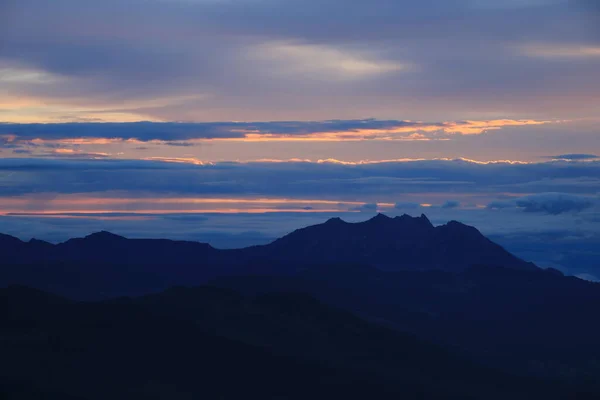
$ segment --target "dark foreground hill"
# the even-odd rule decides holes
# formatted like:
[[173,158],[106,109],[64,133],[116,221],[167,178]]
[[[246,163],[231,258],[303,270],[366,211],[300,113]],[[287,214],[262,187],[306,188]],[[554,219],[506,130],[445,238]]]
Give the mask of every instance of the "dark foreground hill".
[[252,294],[267,293],[274,290],[305,292],[324,302],[350,310],[365,318],[443,345],[468,354],[480,361],[499,368],[528,376],[546,376],[577,383],[586,386],[591,384],[600,389],[600,322],[595,316],[600,308],[600,284],[585,281],[550,270],[522,271],[496,267],[478,266],[460,273],[437,271],[416,272],[408,271],[392,272],[354,265],[341,265],[308,269],[294,277],[231,277],[217,280],[212,284]]
[[476,365],[436,346],[407,335],[363,321],[345,312],[332,309],[304,295],[290,294],[272,294],[255,297],[245,297],[230,291],[212,288],[177,288],[155,295],[134,299],[121,299],[99,303],[78,303],[20,286],[0,290],[0,307],[2,314],[0,325],[0,395],[12,399],[192,399],[199,398],[222,399],[256,398],[275,399],[389,398],[418,399],[547,399],[586,398],[582,390],[539,380],[518,378]]

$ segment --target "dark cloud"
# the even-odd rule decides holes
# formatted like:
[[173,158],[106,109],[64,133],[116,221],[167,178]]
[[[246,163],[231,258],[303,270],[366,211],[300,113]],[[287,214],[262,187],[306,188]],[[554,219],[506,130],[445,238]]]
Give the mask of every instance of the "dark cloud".
[[526,212],[535,213],[544,213],[554,215],[570,212],[579,212],[592,207],[597,202],[597,198],[593,198],[562,193],[539,193],[531,195],[517,198],[512,200],[500,201],[496,201],[489,204],[487,208],[494,209],[519,208]]
[[[15,135],[20,140],[29,140],[36,139],[55,140],[75,138],[137,139],[143,141],[158,140],[167,141],[169,146],[193,146],[194,144],[179,141],[194,139],[206,139],[243,138],[248,134],[295,136],[322,133],[345,132],[359,132],[363,130],[379,130],[383,131],[396,129],[409,128],[417,132],[422,130],[462,128],[470,125],[469,121],[461,121],[449,123],[441,122],[434,122],[430,123],[396,120],[362,119],[358,120],[298,121],[248,122],[181,123],[136,122],[132,123],[65,123],[43,124],[0,124],[0,135]],[[12,143],[0,138],[5,148]]]
[[600,158],[600,156],[592,154],[580,154],[576,153],[574,154],[564,154],[553,156],[545,156],[544,158],[552,159],[557,160],[589,160],[596,159]]
[[447,200],[441,207],[444,209],[451,209],[460,207],[461,203],[459,201],[451,200]]
[[[551,162],[535,164],[510,164],[506,163],[482,164],[460,160],[431,160],[350,165],[328,162],[285,162],[281,163],[259,162],[246,163],[224,162],[202,165],[135,160],[105,160],[13,159],[2,158],[0,162],[0,171],[12,173],[20,179],[3,188],[4,193],[23,194],[36,192],[80,193],[125,191],[139,193],[171,193],[177,195],[252,196],[287,196],[303,198],[316,198],[329,197],[341,200],[365,199],[365,202],[386,201],[393,204],[402,198],[403,202],[441,204],[450,197],[465,204],[488,204],[491,196],[496,197],[505,193],[545,193],[549,186],[559,187],[574,195],[592,195],[598,193],[598,182],[587,178],[600,176],[600,162]],[[409,197],[420,193],[428,194],[427,198]],[[66,157],[82,157],[81,153]],[[476,196],[466,200],[465,196]]]
[[0,133],[6,135],[15,135],[22,140],[30,140],[40,138],[48,140],[56,140],[70,138],[92,138],[137,139],[145,141],[154,140],[183,140],[197,138],[241,138],[245,135],[230,131],[236,127],[235,123],[194,124],[184,123],[165,123],[137,122],[135,123],[73,123],[51,124],[0,124]]
[[378,209],[378,204],[376,203],[367,203],[358,207],[352,208],[351,207],[350,211],[358,211],[368,213],[376,213]]
[[591,207],[594,203],[591,199],[584,197],[559,193],[546,193],[533,195],[522,198],[516,200],[517,206],[524,209],[525,212],[543,212],[554,215],[573,211],[577,212]]
[[168,141],[165,143],[169,146],[180,147],[193,147],[198,145],[196,143],[184,142],[172,142]]

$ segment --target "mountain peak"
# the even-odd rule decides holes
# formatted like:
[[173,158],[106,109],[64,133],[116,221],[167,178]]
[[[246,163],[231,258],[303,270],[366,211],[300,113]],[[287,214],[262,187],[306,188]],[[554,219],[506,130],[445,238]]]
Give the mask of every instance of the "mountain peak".
[[419,217],[422,221],[427,223],[429,225],[433,226],[433,225],[425,214],[421,214],[421,216]]
[[346,222],[339,217],[335,217],[328,219],[325,223],[325,224],[330,225],[342,224],[346,224]]
[[429,228],[433,228],[434,227],[432,223],[430,221],[425,214],[421,214],[421,216],[419,217],[413,217],[407,214],[403,214],[402,216],[397,216],[393,219],[400,222],[404,222],[408,223]]
[[85,239],[90,240],[100,240],[104,241],[109,240],[123,240],[127,238],[125,238],[107,231],[102,231],[94,233],[93,233],[85,237]]
[[27,243],[32,246],[36,246],[34,247],[40,249],[45,248],[52,248],[53,246],[53,244],[46,241],[40,240],[33,238],[27,242]]
[[450,220],[447,224],[443,225],[445,228],[454,231],[469,232],[481,234],[478,229],[472,226],[459,222],[455,220]]
[[4,234],[0,234],[0,242],[6,243],[10,243],[14,244],[19,243],[23,243],[21,240],[13,236]]
[[392,218],[382,213],[378,213],[378,214],[369,220],[370,221],[376,222],[383,221],[388,221],[392,220]]

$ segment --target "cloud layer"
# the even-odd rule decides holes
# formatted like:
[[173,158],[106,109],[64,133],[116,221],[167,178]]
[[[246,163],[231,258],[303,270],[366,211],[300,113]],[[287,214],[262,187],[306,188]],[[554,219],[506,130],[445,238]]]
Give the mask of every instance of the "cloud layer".
[[228,122],[206,123],[158,123],[148,122],[126,123],[67,123],[45,124],[0,124],[0,133],[6,144],[24,143],[35,145],[55,142],[87,144],[115,141],[164,141],[173,146],[189,146],[194,144],[176,141],[194,140],[301,140],[330,141],[361,140],[422,140],[443,139],[449,135],[475,135],[508,127],[549,124],[553,121],[519,120],[496,120],[435,122],[431,123],[410,121],[365,119],[361,120],[296,121],[268,122]]
[[[452,208],[484,206],[495,200],[507,200],[509,205],[534,210],[537,204],[553,204],[575,200],[567,195],[593,197],[600,191],[600,162],[581,162],[512,163],[506,162],[483,163],[466,160],[415,160],[351,163],[328,160],[317,162],[300,161],[226,162],[199,164],[186,161],[178,162],[171,160],[81,160],[26,158],[0,159],[0,181],[3,188],[0,199],[14,199],[16,195],[46,200],[41,194],[50,193],[57,195],[82,195],[118,199],[131,198],[135,199],[171,197],[178,198],[265,198],[326,200],[330,202],[351,202],[388,204],[391,208],[408,204],[430,204]],[[566,197],[545,194],[552,191],[564,193]]]
[[522,2],[499,0],[429,0],[418,2],[403,0],[356,1],[351,5],[342,0],[242,0],[238,1],[90,0],[10,0],[0,3],[2,48],[0,59],[0,120],[23,121],[165,120],[174,121],[245,120],[321,120],[335,118],[398,118],[399,113],[412,120],[456,120],[480,116],[520,119],[537,115],[538,119],[588,117],[597,113],[600,89],[598,77],[600,38],[598,34],[598,12],[592,2],[561,0]]
[[494,201],[487,206],[492,209],[515,208],[519,208],[526,212],[537,213],[545,213],[555,215],[570,212],[579,212],[587,209],[599,204],[597,196],[580,196],[562,193],[540,193],[514,199],[507,201]]

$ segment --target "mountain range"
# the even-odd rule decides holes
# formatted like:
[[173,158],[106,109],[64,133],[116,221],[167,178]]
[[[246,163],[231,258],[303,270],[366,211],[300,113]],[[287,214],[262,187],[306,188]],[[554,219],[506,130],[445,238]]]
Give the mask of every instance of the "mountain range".
[[[476,265],[490,265],[521,270],[537,270],[536,266],[519,259],[485,237],[475,228],[453,221],[445,225],[434,227],[424,214],[415,218],[405,215],[393,218],[380,214],[370,220],[359,223],[347,223],[338,218],[333,218],[322,224],[297,230],[267,245],[231,250],[218,250],[205,243],[146,239],[129,239],[107,232],[102,232],[56,244],[33,239],[27,242],[5,235],[0,235],[0,249],[3,264],[20,265],[16,270],[9,271],[5,267],[0,274],[0,284],[14,282],[39,284],[26,279],[44,275],[45,282],[49,284],[62,274],[67,281],[70,275],[79,275],[79,265],[83,263],[96,282],[128,280],[127,273],[131,269],[139,286],[147,281],[150,289],[165,288],[174,284],[200,284],[211,278],[229,274],[291,274],[310,266],[352,263],[367,265],[390,271],[409,270],[413,271],[432,270],[459,272]],[[55,264],[52,276],[46,276],[47,268],[40,272],[27,269],[40,264]],[[122,294],[117,288],[104,287],[101,291],[105,293]],[[88,287],[85,297],[103,296]],[[70,270],[72,264],[78,264],[75,271]]]
[[[483,236],[477,229],[454,221],[436,227],[424,216],[391,218],[381,214],[363,223],[348,223],[336,218],[292,232],[268,245],[223,251],[202,243],[162,240],[128,239],[105,231],[58,244],[34,240],[26,242],[10,236],[0,235],[0,287],[0,306],[4,311],[0,333],[4,361],[0,363],[0,385],[11,398],[34,399],[37,392],[62,398],[197,398],[238,398],[248,391],[264,398],[407,398],[411,399],[596,398],[600,395],[600,323],[593,317],[600,307],[600,284],[592,283],[523,261]],[[198,387],[190,370],[198,371],[208,382]],[[98,376],[106,377],[106,390],[89,390],[99,385]]]

